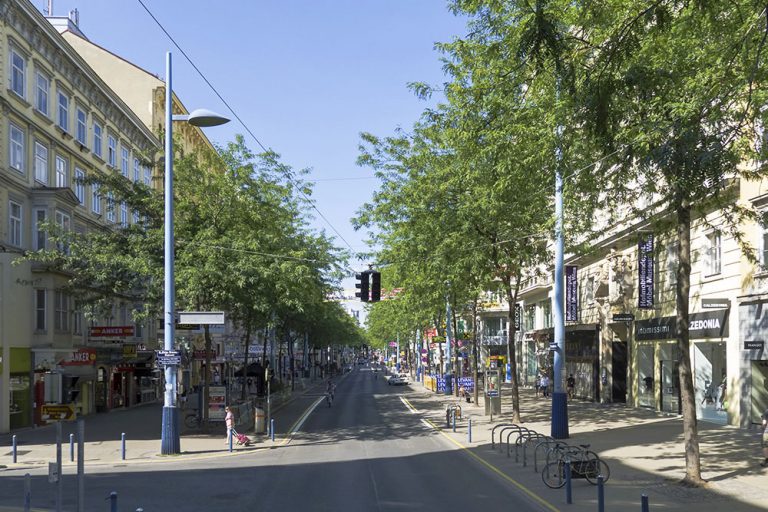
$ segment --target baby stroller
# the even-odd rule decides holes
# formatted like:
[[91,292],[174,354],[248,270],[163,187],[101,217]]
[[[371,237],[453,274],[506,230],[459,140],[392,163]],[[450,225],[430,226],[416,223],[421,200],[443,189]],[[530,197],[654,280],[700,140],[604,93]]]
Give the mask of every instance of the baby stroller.
[[238,433],[233,427],[232,432],[232,434],[233,438],[237,445],[248,446],[251,444],[251,441],[246,435]]

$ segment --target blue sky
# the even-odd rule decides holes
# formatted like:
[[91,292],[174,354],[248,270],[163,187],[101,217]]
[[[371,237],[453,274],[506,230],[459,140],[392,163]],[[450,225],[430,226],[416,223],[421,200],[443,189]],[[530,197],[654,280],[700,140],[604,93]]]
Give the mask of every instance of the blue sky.
[[[354,232],[349,221],[361,204],[370,198],[377,183],[370,170],[357,167],[359,133],[365,131],[380,135],[390,135],[398,126],[409,129],[422,111],[438,99],[427,102],[417,99],[406,87],[407,82],[422,81],[439,85],[445,80],[439,54],[433,48],[436,41],[448,41],[465,33],[465,22],[448,11],[445,0],[221,0],[217,2],[198,0],[142,0],[264,145],[280,153],[284,162],[296,168],[313,168],[311,179],[318,179],[313,196],[317,207],[355,251],[365,250],[363,233]],[[54,0],[53,15],[64,16],[75,7],[79,11],[81,31],[93,42],[164,78],[166,50],[174,52],[173,89],[189,109],[204,107],[226,115],[228,111],[136,0]],[[205,132],[215,142],[225,142],[246,129],[235,122]],[[316,226],[335,236],[333,230],[318,217]],[[257,143],[246,134],[247,145],[258,151]],[[35,6],[45,11],[47,0],[35,0]],[[365,268],[364,262],[352,261],[353,268]],[[347,247],[340,239],[336,244]]]

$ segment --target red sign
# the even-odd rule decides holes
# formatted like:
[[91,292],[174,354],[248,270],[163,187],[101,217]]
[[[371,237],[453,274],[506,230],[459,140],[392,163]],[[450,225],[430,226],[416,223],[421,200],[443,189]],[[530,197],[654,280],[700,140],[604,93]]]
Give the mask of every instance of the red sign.
[[[202,360],[206,359],[206,352],[203,348],[203,350],[194,350],[193,353],[193,358],[196,360]],[[209,359],[216,359],[217,356],[215,350],[209,350]]]
[[134,326],[97,326],[95,327],[91,327],[89,333],[90,337],[130,337],[134,336]]
[[424,333],[427,338],[431,341],[432,338],[436,336],[437,336],[437,329],[433,328],[429,329],[426,329]]
[[59,363],[60,366],[70,366],[91,365],[95,363],[97,355],[95,349],[85,348],[81,348],[71,353],[68,357],[62,359]]

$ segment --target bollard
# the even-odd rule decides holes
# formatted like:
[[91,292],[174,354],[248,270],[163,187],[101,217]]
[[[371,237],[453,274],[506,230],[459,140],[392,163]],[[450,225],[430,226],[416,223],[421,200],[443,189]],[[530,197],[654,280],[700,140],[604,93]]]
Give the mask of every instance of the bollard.
[[275,421],[276,420],[272,419],[270,421],[270,431],[271,441],[274,442],[275,438]]
[[605,508],[604,485],[604,478],[602,475],[598,475],[597,480],[598,484],[598,512],[605,512]]
[[25,474],[24,489],[24,512],[30,512],[31,508],[31,475],[28,473]]
[[472,422],[471,418],[472,417],[468,418],[468,443],[471,443],[472,441]]
[[111,492],[108,498],[106,499],[110,501],[110,512],[118,512],[117,505],[117,492],[113,491],[114,492]]
[[70,461],[74,461],[74,435],[72,432],[69,436],[70,444]]
[[17,436],[13,434],[12,439],[12,461],[13,463],[17,463]]
[[232,452],[233,450],[233,433],[231,428],[229,429],[228,430],[228,438],[229,452]]
[[571,465],[570,460],[566,460],[564,469],[565,471],[566,500],[567,504],[572,504],[573,502],[572,498]]
[[452,424],[453,432],[456,432],[456,409],[453,409],[452,412]]
[[648,497],[646,494],[642,494],[641,497],[641,512],[649,512],[649,502]]
[[122,432],[121,437],[121,456],[122,460],[126,460],[126,434]]

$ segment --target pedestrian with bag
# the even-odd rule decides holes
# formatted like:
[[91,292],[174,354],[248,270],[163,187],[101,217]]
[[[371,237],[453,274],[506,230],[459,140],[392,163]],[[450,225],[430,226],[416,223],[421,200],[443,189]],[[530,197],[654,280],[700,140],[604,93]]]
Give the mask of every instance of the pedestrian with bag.
[[226,444],[229,445],[230,435],[235,426],[235,421],[234,414],[229,406],[225,407],[226,416],[225,414],[226,434]]

